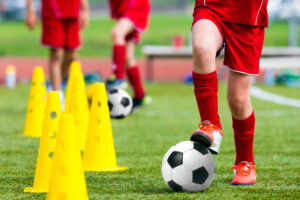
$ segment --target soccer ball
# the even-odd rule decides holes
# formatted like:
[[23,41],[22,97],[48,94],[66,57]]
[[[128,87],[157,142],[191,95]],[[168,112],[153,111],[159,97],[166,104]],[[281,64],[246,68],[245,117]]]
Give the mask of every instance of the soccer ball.
[[197,192],[205,190],[212,182],[214,177],[215,171],[215,164],[214,159],[209,151],[206,147],[201,144],[195,142],[189,141],[183,141],[171,147],[167,152],[164,157],[162,161],[162,175],[166,184],[170,186],[174,191],[193,192]]
[[133,104],[132,99],[129,94],[125,91],[121,89],[110,89],[112,90],[108,90],[107,95],[108,99],[108,103],[110,112],[110,116],[113,118],[120,119],[125,118],[131,112]]

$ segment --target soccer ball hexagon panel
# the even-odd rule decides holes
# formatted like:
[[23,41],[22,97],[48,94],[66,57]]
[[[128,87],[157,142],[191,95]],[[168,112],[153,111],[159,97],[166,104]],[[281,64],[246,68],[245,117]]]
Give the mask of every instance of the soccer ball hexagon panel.
[[132,108],[133,104],[132,99],[128,93],[124,90],[120,89],[113,89],[107,91],[108,103],[109,108],[110,112],[110,116],[113,118],[120,119],[124,118],[128,115],[129,115],[132,110]]
[[174,191],[197,192],[205,190],[212,182],[214,177],[215,171],[215,163],[213,158],[211,154],[206,147],[198,143],[190,141],[185,141],[177,144],[171,147],[167,152],[164,157],[162,161],[162,175],[166,184],[170,186]]

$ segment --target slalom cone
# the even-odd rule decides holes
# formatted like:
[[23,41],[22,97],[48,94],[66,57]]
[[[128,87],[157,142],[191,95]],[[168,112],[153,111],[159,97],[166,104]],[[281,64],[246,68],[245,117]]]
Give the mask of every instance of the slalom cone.
[[78,73],[74,75],[74,80],[72,90],[72,100],[70,105],[70,109],[69,113],[73,114],[75,120],[76,130],[78,131],[79,137],[79,146],[82,151],[84,150],[84,146],[85,144],[88,127],[90,114],[89,115],[88,99],[87,101],[86,89],[83,76],[83,75]]
[[75,128],[74,117],[70,114],[62,113],[57,136],[57,141],[53,161],[53,165],[50,183],[49,191],[47,195],[46,200],[57,200],[61,199],[68,200],[87,200],[88,198],[85,177],[82,167],[81,155],[77,145],[78,140]]
[[24,192],[29,192],[36,193],[47,192],[49,188],[50,179],[52,166],[52,158],[54,153],[56,141],[56,135],[58,128],[59,121],[61,113],[60,99],[58,91],[50,91],[47,98],[46,105],[45,117],[44,119],[42,132],[42,136],[40,140],[39,151],[37,160],[34,180],[33,187],[24,189]]
[[27,109],[25,124],[24,130],[24,134],[25,136],[34,137],[40,137],[42,134],[42,128],[45,109],[46,99],[46,90],[44,74],[43,69],[42,67],[36,67],[34,70],[31,84]]
[[109,112],[107,96],[105,87],[104,83],[96,83],[94,86],[94,91],[91,110],[90,120],[83,160],[83,166],[85,171],[122,171],[128,169],[127,167],[118,167],[117,164],[114,144],[111,124]]
[[89,108],[91,108],[92,101],[92,97],[94,90],[94,86],[97,84],[95,83],[94,83],[90,85],[87,90],[87,96],[88,100]]
[[72,91],[74,79],[75,74],[82,74],[81,67],[80,63],[77,61],[73,61],[70,66],[70,69],[69,78],[67,82],[66,93],[66,98],[65,102],[66,102],[65,106],[65,110],[66,112],[70,112],[70,106],[72,99]]

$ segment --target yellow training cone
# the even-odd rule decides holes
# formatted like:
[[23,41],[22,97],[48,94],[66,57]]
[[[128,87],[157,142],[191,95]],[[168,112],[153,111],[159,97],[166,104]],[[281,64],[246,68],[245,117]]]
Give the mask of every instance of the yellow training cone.
[[42,132],[42,136],[40,140],[39,150],[34,179],[33,187],[24,189],[24,192],[29,192],[36,193],[47,192],[49,188],[50,178],[52,166],[52,159],[55,148],[56,138],[61,111],[60,99],[58,91],[49,91],[46,104],[46,109]]
[[72,91],[74,79],[75,74],[82,74],[81,67],[80,63],[77,61],[73,61],[70,66],[69,78],[68,78],[66,90],[66,98],[65,102],[66,102],[65,106],[65,110],[66,112],[70,112],[70,106],[72,99]]
[[27,109],[25,124],[24,130],[24,134],[25,136],[36,137],[40,137],[42,133],[42,127],[45,109],[46,99],[46,90],[44,74],[43,69],[42,67],[36,67],[34,70],[31,84]]
[[89,108],[91,108],[92,100],[92,98],[94,90],[96,83],[94,83],[90,85],[87,90],[87,96],[88,100]]
[[78,131],[79,137],[79,146],[81,150],[84,150],[84,147],[86,139],[87,129],[88,131],[89,117],[90,117],[86,91],[83,75],[78,73],[74,75],[74,79],[72,91],[72,100],[70,105],[70,109],[69,113],[73,114],[75,120],[76,130]]
[[94,93],[93,95],[91,111],[89,127],[88,131],[83,160],[83,166],[85,171],[122,171],[128,169],[127,167],[118,167],[117,164],[114,144],[111,124],[109,112],[108,103],[105,86],[104,83],[96,83],[94,86]]
[[84,173],[82,169],[82,164],[81,155],[77,145],[77,133],[75,129],[74,117],[70,114],[62,113],[57,136],[57,141],[53,161],[53,165],[50,183],[49,191],[47,195],[46,200],[87,200],[88,198],[85,177]]

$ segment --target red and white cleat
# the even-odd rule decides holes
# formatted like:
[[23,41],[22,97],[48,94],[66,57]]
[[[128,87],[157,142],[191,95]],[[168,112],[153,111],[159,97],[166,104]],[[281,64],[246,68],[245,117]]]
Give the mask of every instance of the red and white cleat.
[[251,185],[255,184],[256,180],[256,173],[255,166],[253,163],[245,161],[243,161],[233,166],[232,168],[234,171],[234,176],[232,182],[233,185]]
[[192,133],[192,135],[190,139],[192,141],[200,143],[209,148],[210,152],[213,154],[218,154],[219,152],[219,148],[221,143],[222,137],[224,133],[222,131],[218,126],[211,124],[211,122],[207,120],[199,124],[199,129]]

